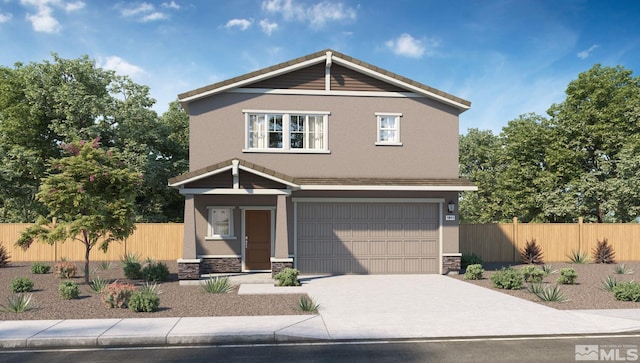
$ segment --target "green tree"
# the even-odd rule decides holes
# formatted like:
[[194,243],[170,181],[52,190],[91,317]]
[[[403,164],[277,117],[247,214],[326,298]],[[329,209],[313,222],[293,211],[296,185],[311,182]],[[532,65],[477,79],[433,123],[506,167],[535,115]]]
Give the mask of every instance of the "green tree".
[[68,155],[51,161],[49,174],[43,181],[37,197],[47,208],[49,212],[46,216],[40,216],[35,224],[29,227],[23,232],[16,245],[28,248],[34,240],[51,244],[68,240],[77,240],[85,246],[85,282],[89,284],[89,263],[91,250],[96,246],[106,253],[111,242],[123,240],[131,234],[135,228],[134,219],[134,208],[136,191],[141,180],[139,174],[133,171],[113,151],[100,149],[97,138],[90,143],[78,142],[62,145]]

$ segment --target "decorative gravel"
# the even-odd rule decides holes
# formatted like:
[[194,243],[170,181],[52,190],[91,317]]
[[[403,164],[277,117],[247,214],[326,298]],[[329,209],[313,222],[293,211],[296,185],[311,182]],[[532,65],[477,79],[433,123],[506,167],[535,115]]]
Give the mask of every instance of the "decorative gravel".
[[[640,303],[619,301],[615,300],[613,293],[602,289],[602,280],[610,276],[620,281],[640,280],[640,262],[624,262],[625,266],[633,270],[632,274],[623,275],[614,273],[614,264],[574,264],[563,262],[555,263],[549,263],[556,272],[544,278],[543,283],[544,287],[557,285],[568,301],[562,302],[543,302],[535,295],[527,291],[527,283],[519,290],[507,290],[494,288],[490,276],[502,267],[509,265],[489,264],[484,265],[485,272],[483,280],[464,280],[462,274],[453,276],[454,278],[527,300],[546,305],[557,309],[568,310],[591,309],[640,309]],[[569,267],[574,268],[578,276],[576,285],[562,285],[556,283],[560,269]],[[514,268],[520,268],[525,265],[513,265]]]
[[[298,309],[298,304],[302,294],[237,295],[238,286],[231,292],[226,294],[208,294],[199,286],[180,286],[177,279],[177,263],[173,261],[162,261],[168,266],[171,273],[168,281],[159,284],[160,296],[160,307],[155,313],[137,313],[125,308],[109,309],[103,303],[100,294],[94,294],[84,281],[83,262],[77,262],[78,272],[77,276],[70,279],[80,286],[80,295],[78,299],[64,300],[59,296],[58,287],[62,280],[52,273],[39,275],[31,273],[31,263],[17,262],[0,269],[0,305],[6,305],[7,297],[11,295],[10,282],[14,277],[29,277],[34,283],[32,298],[35,308],[24,313],[12,313],[0,312],[0,320],[37,320],[62,319],[134,318],[181,317],[222,316],[288,315],[309,314]],[[122,265],[119,261],[111,263],[111,268],[107,270],[102,269],[99,263],[91,263],[91,278],[99,276],[107,280],[142,285],[144,281],[130,281],[124,277]],[[53,271],[54,262],[47,262]]]

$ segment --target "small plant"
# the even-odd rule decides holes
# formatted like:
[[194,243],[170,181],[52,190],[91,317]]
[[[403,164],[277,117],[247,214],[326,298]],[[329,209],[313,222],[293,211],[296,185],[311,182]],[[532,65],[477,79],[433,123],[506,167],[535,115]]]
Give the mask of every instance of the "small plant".
[[540,283],[543,279],[545,275],[545,274],[542,269],[538,269],[533,265],[526,265],[528,266],[524,266],[520,269],[522,274],[525,281],[526,282]]
[[543,264],[543,255],[541,247],[537,243],[535,239],[530,240],[532,241],[527,240],[525,246],[520,252],[523,263],[528,264]]
[[34,284],[34,282],[30,279],[26,277],[17,277],[12,280],[10,284],[10,288],[13,293],[16,293],[31,292],[33,288]]
[[312,298],[307,298],[306,296],[302,296],[300,299],[299,303],[299,307],[301,311],[308,312],[317,312],[319,308],[319,304],[315,302]]
[[601,241],[598,239],[596,247],[592,250],[593,256],[593,261],[596,263],[604,263],[608,264],[615,263],[615,251],[613,250],[613,246],[609,245],[608,241],[606,238]]
[[630,268],[624,264],[619,264],[621,265],[615,265],[613,268],[614,272],[617,274],[632,274],[634,273],[633,269]]
[[166,281],[169,275],[169,270],[166,264],[162,262],[157,262],[151,261],[142,269],[141,273],[144,279],[147,281],[159,282]]
[[206,280],[202,286],[205,292],[210,293],[216,294],[221,293],[228,293],[233,290],[233,286],[230,282],[228,277],[211,277],[207,280]]
[[536,295],[537,295],[542,292],[543,288],[543,284],[541,283],[530,283],[528,287],[527,286],[527,291]]
[[587,253],[583,251],[579,250],[578,251],[574,250],[571,250],[571,253],[565,255],[569,258],[570,262],[577,264],[585,264],[589,262],[589,258]]
[[546,276],[553,274],[557,272],[557,270],[554,270],[550,264],[546,264],[541,267],[541,268],[545,275]]
[[39,262],[34,262],[31,266],[31,272],[34,274],[47,274],[50,272],[51,266],[47,264]]
[[104,290],[108,283],[108,281],[99,276],[97,277],[92,279],[89,285],[90,288],[93,293],[100,293]]
[[557,280],[558,283],[563,284],[576,284],[576,281],[578,276],[576,272],[573,268],[562,268],[560,271],[560,275]]
[[550,302],[562,302],[566,301],[566,299],[561,291],[557,285],[552,286],[554,287],[548,287],[540,288],[535,295],[543,301]]
[[10,259],[10,255],[7,250],[5,246],[1,241],[0,244],[0,268],[4,267],[8,265]]
[[611,276],[607,276],[607,278],[602,280],[602,289],[608,291],[613,291],[613,289],[617,286],[618,282],[616,278]]
[[277,273],[274,277],[278,282],[278,286],[299,286],[301,285],[297,277],[298,277],[300,271],[296,269],[290,268],[286,268],[281,271]]
[[483,278],[484,269],[483,269],[481,264],[472,264],[467,267],[464,275],[464,279],[467,280],[482,280]]
[[77,272],[77,268],[75,264],[71,262],[65,261],[57,262],[54,267],[54,273],[60,278],[70,278],[75,277]]
[[161,292],[158,288],[158,284],[154,282],[152,283],[146,282],[138,288],[138,291],[145,293],[148,293],[161,294]]
[[462,254],[461,259],[461,268],[464,269],[468,266],[471,265],[478,264],[482,265],[483,261],[481,257],[474,253],[470,253],[472,254]]
[[128,306],[131,311],[138,312],[152,312],[158,309],[160,299],[157,292],[147,289],[145,290],[140,290],[133,292],[128,302]]
[[121,258],[121,263],[122,261],[123,266],[129,263],[141,263],[140,255],[139,254],[129,253],[125,253]]
[[21,313],[32,309],[33,308],[31,304],[32,300],[32,294],[13,294],[7,297],[6,304],[0,304],[0,311],[10,313]]
[[131,284],[127,284],[115,282],[106,286],[103,291],[103,302],[107,308],[124,308],[128,307],[129,300],[131,296],[136,290],[135,286]]
[[61,298],[67,300],[75,299],[78,298],[79,294],[79,288],[78,284],[72,281],[67,280],[65,281],[60,282],[59,287],[59,293]]
[[101,261],[99,264],[100,269],[104,271],[106,271],[110,270],[113,266],[111,261]]
[[490,278],[495,288],[508,289],[516,290],[521,289],[524,282],[524,277],[520,271],[511,267],[507,268],[502,267],[502,269],[494,273]]
[[613,289],[614,296],[616,300],[623,301],[632,301],[636,302],[640,301],[640,284],[634,281],[628,282],[619,282]]
[[129,279],[134,280],[142,278],[142,265],[140,261],[140,258],[138,254],[127,253],[120,259],[123,264],[123,268],[125,276]]

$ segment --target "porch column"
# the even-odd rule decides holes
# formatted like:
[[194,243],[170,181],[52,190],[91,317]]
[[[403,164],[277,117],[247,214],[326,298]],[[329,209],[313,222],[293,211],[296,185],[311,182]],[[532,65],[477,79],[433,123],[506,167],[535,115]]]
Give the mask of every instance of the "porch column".
[[182,258],[178,259],[178,274],[179,280],[196,280],[200,278],[200,264],[201,260],[197,259],[196,248],[195,212],[194,201],[194,195],[185,195],[184,228],[184,233],[182,254]]
[[293,259],[289,258],[289,252],[288,247],[289,243],[288,222],[287,197],[286,195],[277,195],[276,212],[275,255],[271,259],[271,269],[273,275],[288,267],[293,267]]

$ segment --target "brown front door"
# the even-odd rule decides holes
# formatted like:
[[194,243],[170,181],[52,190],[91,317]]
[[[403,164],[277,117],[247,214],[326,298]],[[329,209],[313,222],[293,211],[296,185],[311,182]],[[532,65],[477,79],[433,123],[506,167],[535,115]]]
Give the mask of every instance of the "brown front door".
[[245,270],[271,270],[271,264],[270,259],[271,253],[271,210],[245,210]]

